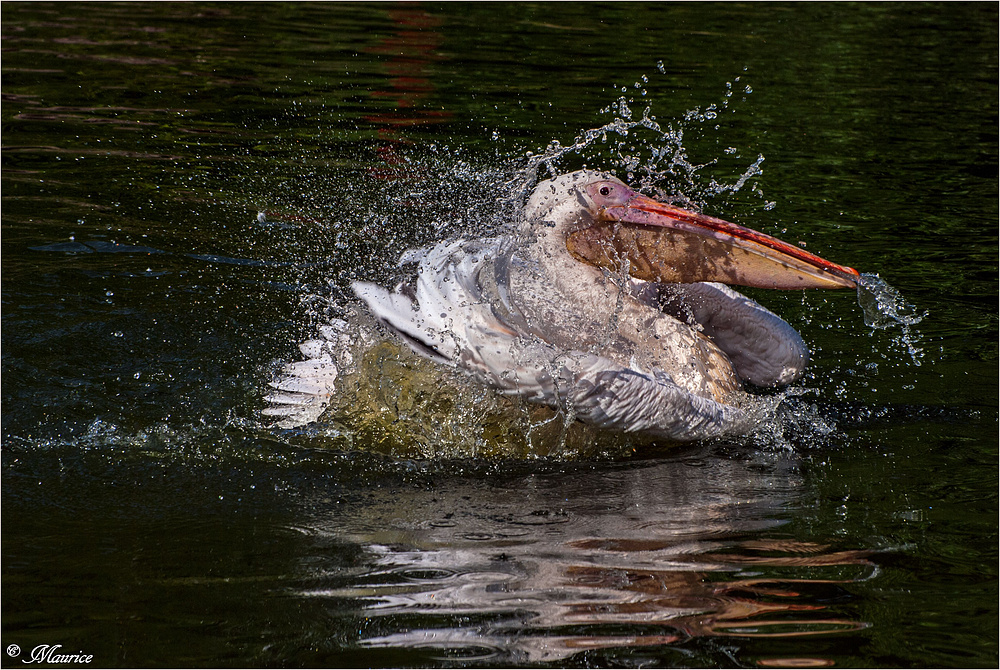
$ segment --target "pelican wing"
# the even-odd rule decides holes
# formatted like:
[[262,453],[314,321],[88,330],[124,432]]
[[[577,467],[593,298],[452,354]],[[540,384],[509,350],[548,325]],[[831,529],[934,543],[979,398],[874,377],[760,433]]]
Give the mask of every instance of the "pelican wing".
[[[657,369],[648,373],[626,368],[612,360],[599,355],[577,351],[561,351],[538,338],[522,337],[510,343],[503,356],[481,357],[477,376],[504,394],[515,396],[563,410],[570,417],[598,427],[628,432],[643,433],[679,441],[697,440],[745,430],[753,421],[742,409],[695,395],[675,383],[667,373]],[[500,351],[484,348],[480,351]]]
[[367,303],[372,313],[420,355],[464,369],[502,393],[563,410],[572,418],[604,428],[657,435],[674,440],[701,439],[744,428],[749,420],[742,410],[691,394],[676,384],[665,371],[638,372],[597,354],[562,350],[535,336],[516,332],[515,328],[500,319],[478,283],[483,262],[497,254],[498,241],[441,244],[422,254],[415,288],[402,284],[392,293],[376,285],[360,282],[353,284],[354,292]]
[[401,283],[392,293],[377,285],[365,282],[354,282],[351,289],[367,304],[373,315],[410,345],[416,353],[436,361],[453,365],[467,359],[476,348],[477,332],[504,332],[515,335],[496,318],[476,283],[477,270],[485,258],[496,254],[499,244],[498,240],[469,241],[459,240],[404,255],[403,262],[419,258],[420,264],[415,288]]
[[268,405],[260,412],[265,416],[278,418],[276,425],[283,428],[295,428],[317,420],[329,404],[340,370],[337,358],[344,356],[351,343],[346,321],[336,320],[329,325],[320,328],[319,338],[306,341],[299,345],[300,352],[305,356],[305,360],[286,364],[276,379],[268,384],[273,391],[264,398]]

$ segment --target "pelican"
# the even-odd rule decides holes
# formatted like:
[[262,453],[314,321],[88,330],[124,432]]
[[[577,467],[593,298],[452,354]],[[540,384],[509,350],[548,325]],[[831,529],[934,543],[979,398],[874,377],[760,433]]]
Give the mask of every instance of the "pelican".
[[[419,264],[415,283],[402,283],[392,291],[368,282],[355,282],[351,288],[376,318],[418,354],[446,366],[459,367],[498,392],[564,411],[566,417],[603,428],[678,442],[749,432],[756,420],[750,387],[778,388],[799,379],[810,357],[804,341],[788,323],[726,284],[777,289],[855,288],[859,272],[833,263],[757,231],[666,204],[639,193],[612,175],[584,170],[540,182],[528,200],[515,233],[508,237],[452,241],[404,254],[402,261]],[[329,366],[306,362],[269,399],[273,405],[264,413],[296,417],[325,384],[310,382],[332,372]]]

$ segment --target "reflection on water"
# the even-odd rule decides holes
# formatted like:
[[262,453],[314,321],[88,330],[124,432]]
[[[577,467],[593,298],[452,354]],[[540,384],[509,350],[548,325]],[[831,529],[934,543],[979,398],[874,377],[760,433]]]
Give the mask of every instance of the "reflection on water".
[[866,627],[851,608],[851,583],[871,577],[875,570],[863,551],[837,549],[822,543],[794,541],[781,533],[780,511],[801,483],[788,454],[739,461],[700,456],[640,465],[598,474],[581,469],[571,475],[535,476],[495,485],[478,483],[375,500],[354,518],[318,512],[308,524],[308,531],[361,545],[369,569],[338,585],[304,588],[299,595],[326,600],[334,611],[354,603],[359,615],[378,622],[364,629],[357,643],[367,648],[431,648],[440,658],[484,658],[515,663],[555,662],[588,650],[681,645],[703,637],[784,638],[851,633]]
[[400,146],[414,143],[405,137],[405,129],[444,122],[452,116],[449,111],[425,108],[422,102],[434,88],[427,71],[429,64],[441,58],[438,51],[444,39],[439,31],[440,19],[417,7],[395,7],[387,11],[395,29],[391,35],[366,49],[366,53],[385,58],[384,71],[388,76],[388,90],[377,90],[370,93],[374,101],[385,100],[392,107],[363,117],[377,126],[380,146],[376,149],[379,161],[366,170],[374,178],[403,179],[410,177],[406,167],[407,159],[400,151]]

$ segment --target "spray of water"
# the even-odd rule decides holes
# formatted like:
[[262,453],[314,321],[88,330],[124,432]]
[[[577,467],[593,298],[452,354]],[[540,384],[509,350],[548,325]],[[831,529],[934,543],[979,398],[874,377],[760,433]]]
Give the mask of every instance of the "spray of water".
[[914,364],[918,367],[924,354],[922,348],[915,346],[919,339],[919,333],[912,327],[921,321],[927,314],[917,315],[915,307],[904,300],[899,292],[876,274],[863,273],[858,284],[858,302],[863,311],[866,325],[874,329],[885,329],[897,326],[901,328],[900,342],[905,346]]
[[[740,191],[762,173],[764,157],[760,155],[731,182],[704,175],[703,170],[718,163],[717,157],[701,164],[692,161],[685,147],[685,135],[692,131],[701,132],[703,124],[710,123],[716,131],[720,128],[719,120],[723,113],[732,111],[729,106],[738,77],[732,82],[727,82],[723,100],[703,108],[697,107],[686,112],[681,119],[661,124],[652,113],[652,106],[644,105],[640,114],[633,109],[636,100],[623,95],[600,112],[612,118],[601,126],[583,131],[566,146],[555,139],[541,152],[527,152],[524,165],[518,168],[507,185],[521,205],[537,181],[567,172],[566,164],[573,160],[598,161],[597,167],[613,173],[637,189],[690,208],[699,209],[711,198]],[[642,85],[649,80],[644,75],[634,86],[645,96],[646,92]],[[728,146],[726,154],[735,154],[738,149]],[[753,90],[746,85],[742,91],[748,95]],[[764,204],[767,210],[774,206],[774,202]],[[763,196],[759,189],[755,189],[756,195]]]
[[[337,251],[367,248],[350,237],[369,239],[376,234],[381,241],[368,262],[357,252],[343,283],[362,278],[386,284],[404,276],[404,269],[386,260],[409,247],[450,238],[511,233],[527,199],[538,181],[581,167],[607,170],[648,194],[693,209],[701,209],[711,200],[747,190],[764,200],[757,182],[765,158],[759,154],[726,180],[712,173],[718,158],[700,164],[689,156],[685,140],[710,128],[719,129],[720,114],[733,111],[729,105],[739,79],[734,80],[720,102],[690,110],[679,119],[661,124],[646,103],[636,112],[636,100],[623,95],[602,111],[611,118],[601,126],[580,132],[568,145],[554,140],[543,149],[512,157],[477,160],[436,144],[427,155],[407,156],[404,178],[378,182],[353,204],[354,221],[337,229]],[[306,302],[318,323],[332,315],[344,319],[336,339],[342,343],[330,352],[340,371],[323,428],[295,432],[293,440],[331,440],[345,448],[363,448],[400,456],[554,455],[577,456],[628,452],[640,445],[633,437],[602,435],[551,410],[498,396],[470,383],[467,378],[419,358],[397,342],[381,340],[374,322],[347,301],[332,300],[310,291]],[[868,325],[880,329],[899,324],[915,364],[921,355],[912,326],[921,320],[895,290],[875,275],[864,275],[859,285],[859,297]],[[836,430],[811,404],[794,401],[796,390],[760,399],[759,410],[764,439],[770,434],[769,443],[787,446],[786,430],[827,435]],[[633,87],[645,96],[645,77]],[[723,153],[739,158],[737,148],[727,147]],[[775,203],[764,201],[765,211]]]

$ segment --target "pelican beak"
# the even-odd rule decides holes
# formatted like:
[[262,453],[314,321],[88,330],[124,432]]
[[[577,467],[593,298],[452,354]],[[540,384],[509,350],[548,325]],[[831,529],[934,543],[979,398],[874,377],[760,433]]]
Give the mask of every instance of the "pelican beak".
[[628,189],[628,198],[599,205],[594,224],[568,233],[566,240],[568,250],[578,260],[617,271],[623,270],[635,278],[664,283],[688,283],[704,281],[773,289],[856,288],[859,274],[854,268],[837,265],[797,247],[765,234],[716,218],[692,212],[662,203]]

